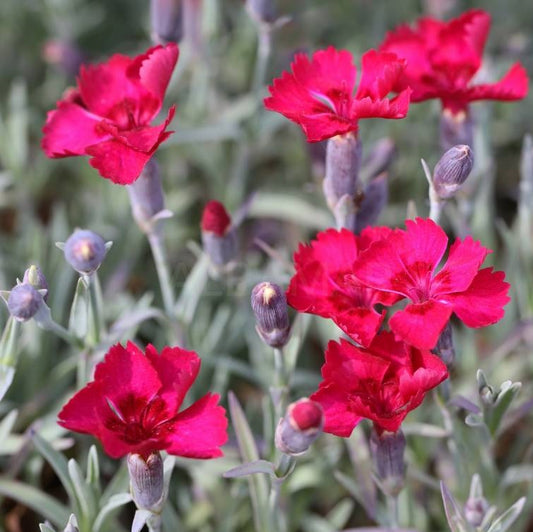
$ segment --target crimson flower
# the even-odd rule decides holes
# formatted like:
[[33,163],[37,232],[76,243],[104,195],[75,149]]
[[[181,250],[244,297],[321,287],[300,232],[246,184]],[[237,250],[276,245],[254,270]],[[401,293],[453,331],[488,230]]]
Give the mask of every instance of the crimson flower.
[[418,102],[438,97],[442,102],[444,108],[455,114],[466,110],[470,102],[478,100],[517,100],[525,97],[528,90],[528,80],[526,71],[520,63],[515,63],[498,83],[473,85],[470,82],[481,66],[483,51],[490,27],[490,15],[483,10],[475,9],[466,12],[460,16],[447,22],[429,18],[418,19],[415,29],[404,24],[388,34],[380,48],[381,52],[391,52],[407,60],[407,65],[395,89],[400,90],[409,85],[413,91],[411,101]]
[[57,103],[57,109],[49,111],[43,131],[42,148],[48,157],[55,158],[82,155],[91,156],[90,164],[99,171],[100,175],[118,184],[130,184],[135,181],[160,144],[173,133],[165,130],[174,115],[174,106],[170,109],[164,122],[157,126],[149,125],[161,109],[165,92],[178,57],[178,47],[172,43],[165,47],[157,46],[132,59],[122,55],[115,55],[106,63],[82,66],[78,80],[78,87],[69,91],[65,97]]
[[308,246],[301,244],[294,256],[296,272],[290,283],[287,293],[288,303],[299,312],[306,312],[333,319],[340,328],[359,343],[366,346],[371,342],[382,323],[385,316],[385,310],[378,312],[374,307],[378,304],[391,305],[399,300],[401,296],[376,290],[364,285],[354,276],[353,266],[359,254],[374,242],[387,236],[391,231],[387,226],[378,228],[365,228],[358,237],[346,229],[339,230],[329,229],[318,234],[316,239]]
[[340,343],[331,340],[327,347],[324,364],[321,371],[323,379],[317,391],[310,398],[321,404],[324,410],[325,420],[324,431],[343,437],[348,437],[362,418],[370,419],[382,430],[396,432],[407,414],[422,403],[425,393],[449,377],[446,366],[438,357],[427,350],[419,350],[400,341],[395,341],[392,333],[385,331],[378,334],[368,348],[357,347],[343,338]]
[[101,441],[107,454],[116,459],[130,453],[140,454],[146,458],[152,452],[164,450],[170,454],[194,458],[213,458],[223,455],[219,447],[227,441],[227,421],[224,408],[218,405],[219,395],[209,393],[181,412],[178,411],[200,368],[200,360],[196,353],[175,347],[165,347],[160,354],[150,344],[146,349],[146,355],[130,341],[125,348],[120,343],[110,348],[103,362],[97,365],[94,380],[75,394],[58,415],[58,423],[69,430],[91,434]]
[[408,110],[410,89],[403,89],[399,95],[391,99],[386,98],[398,80],[405,66],[404,62],[391,53],[383,53],[371,50],[362,55],[362,73],[357,93],[353,95],[356,79],[356,71],[351,54],[345,50],[338,50],[330,46],[325,50],[321,50],[314,53],[311,60],[303,53],[297,54],[291,65],[292,73],[284,72],[281,78],[277,78],[269,88],[271,96],[263,100],[266,108],[280,113],[301,126],[309,142],[315,142],[353,131],[357,132],[359,119],[376,117],[397,119],[405,117]]
[[406,230],[396,229],[385,238],[374,243],[359,256],[353,267],[353,273],[360,282],[374,289],[400,295],[412,301],[403,309],[396,312],[389,320],[390,329],[406,342],[420,348],[433,348],[453,312],[469,327],[481,327],[496,323],[504,316],[503,307],[511,300],[507,295],[509,284],[504,281],[505,273],[491,268],[479,269],[489,251],[469,236],[464,240],[456,239],[449,251],[447,261],[438,273],[434,273],[447,248],[448,238],[442,229],[430,219],[417,218],[416,221],[406,220]]

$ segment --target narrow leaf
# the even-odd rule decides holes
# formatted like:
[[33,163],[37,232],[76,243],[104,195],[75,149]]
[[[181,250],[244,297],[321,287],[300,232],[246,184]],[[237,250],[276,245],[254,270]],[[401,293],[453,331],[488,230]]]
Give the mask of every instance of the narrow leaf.
[[99,532],[106,520],[106,519],[110,517],[114,510],[132,501],[132,496],[128,493],[120,493],[110,497],[106,504],[101,508],[98,514],[95,519],[93,526],[93,532]]
[[237,478],[246,476],[258,473],[263,473],[275,477],[275,466],[271,462],[264,460],[257,460],[257,461],[246,463],[231,469],[223,473],[223,478]]
[[487,532],[505,532],[510,529],[511,526],[521,513],[526,501],[526,497],[522,497],[515,503],[496,520],[491,526]]
[[140,532],[152,514],[149,510],[138,509],[135,514],[131,528],[131,532]]
[[32,509],[38,514],[51,522],[58,527],[63,528],[71,513],[68,508],[54,499],[54,498],[39,490],[21,482],[0,478],[0,494],[15,500]]

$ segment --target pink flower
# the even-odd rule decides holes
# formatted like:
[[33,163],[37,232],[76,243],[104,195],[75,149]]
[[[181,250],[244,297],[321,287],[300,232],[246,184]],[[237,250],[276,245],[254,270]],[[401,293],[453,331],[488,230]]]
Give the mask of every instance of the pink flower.
[[357,132],[359,119],[380,117],[397,119],[405,117],[408,111],[410,90],[406,89],[392,99],[385,98],[397,82],[406,64],[393,54],[369,51],[362,56],[362,73],[357,93],[353,95],[356,78],[356,70],[350,52],[330,47],[314,53],[311,62],[305,54],[297,54],[292,64],[292,73],[284,72],[281,78],[276,78],[269,89],[272,96],[264,100],[266,108],[280,113],[301,126],[309,142],[315,142],[353,131]]
[[446,262],[439,272],[434,273],[447,248],[448,239],[443,230],[430,219],[417,218],[416,221],[406,220],[406,230],[395,230],[386,238],[376,242],[360,254],[353,267],[353,275],[362,283],[374,289],[400,295],[412,301],[402,310],[398,310],[389,320],[390,329],[407,343],[422,348],[433,348],[453,312],[469,327],[481,327],[496,323],[504,316],[503,307],[511,300],[507,295],[509,284],[504,282],[505,272],[494,272],[492,268],[479,269],[489,251],[469,236],[464,240],[457,239],[451,247]]
[[174,106],[170,109],[164,122],[158,126],[150,125],[161,109],[165,92],[178,57],[178,47],[173,42],[165,47],[157,46],[132,59],[122,55],[115,55],[106,63],[81,67],[77,88],[58,102],[57,109],[49,112],[43,131],[42,148],[48,157],[55,158],[82,155],[91,156],[90,164],[99,171],[100,175],[118,184],[130,184],[138,178],[145,165],[155,152],[158,146],[172,134],[166,128],[174,116]]
[[407,60],[407,65],[394,89],[401,90],[408,85],[413,91],[411,98],[414,103],[434,98],[440,98],[444,108],[455,114],[466,110],[470,102],[478,100],[517,100],[526,97],[528,89],[528,80],[526,71],[520,63],[514,64],[503,78],[498,83],[471,85],[472,79],[481,66],[483,51],[490,27],[490,15],[483,10],[475,9],[466,12],[460,16],[446,23],[432,18],[420,18],[414,30],[405,24],[388,33],[380,48],[381,52],[391,52]]
[[380,430],[396,432],[407,414],[421,404],[427,391],[435,387],[449,376],[444,363],[435,355],[426,350],[419,350],[402,342],[395,341],[391,332],[380,332],[367,349],[358,347],[345,340],[341,340],[340,344],[333,341],[329,342],[325,356],[325,363],[322,367],[322,381],[317,391],[310,398],[323,406],[325,418],[324,431],[343,437],[348,437],[362,418],[371,419]]
[[165,347],[159,355],[151,344],[146,349],[146,355],[130,341],[125,348],[119,344],[112,347],[106,355],[105,360],[96,366],[94,380],[75,394],[58,415],[58,423],[69,430],[93,435],[102,442],[105,451],[113,458],[118,458],[130,453],[136,453],[146,457],[152,452],[164,450],[170,454],[194,458],[214,458],[222,455],[220,448],[227,440],[227,421],[224,409],[218,405],[218,395],[208,394],[179,413],[179,409],[200,368],[200,360],[196,353],[178,348]]
[[395,294],[387,293],[366,286],[354,277],[353,266],[358,256],[373,242],[386,237],[391,231],[388,227],[366,228],[359,237],[346,229],[339,231],[332,229],[319,233],[316,239],[308,246],[302,244],[294,256],[296,272],[290,283],[287,293],[287,298],[290,305],[300,312],[306,312],[333,319],[338,326],[360,344],[367,346],[371,342],[382,323],[385,316],[385,310],[379,312],[374,308],[378,304],[392,305],[402,297]]

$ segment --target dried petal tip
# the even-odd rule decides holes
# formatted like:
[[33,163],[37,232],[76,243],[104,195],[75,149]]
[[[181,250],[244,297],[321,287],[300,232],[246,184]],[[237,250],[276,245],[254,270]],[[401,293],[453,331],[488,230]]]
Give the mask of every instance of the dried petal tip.
[[142,509],[153,510],[157,510],[163,497],[164,486],[163,463],[161,456],[159,452],[154,452],[146,458],[138,454],[129,454],[127,460],[128,469],[130,478],[132,496],[137,507]]
[[202,215],[201,228],[203,232],[210,232],[220,237],[224,236],[231,224],[231,219],[223,204],[217,201],[213,200],[206,204]]
[[282,452],[289,455],[296,456],[300,455],[307,451],[310,446],[318,436],[322,433],[324,421],[324,416],[322,408],[320,404],[307,398],[303,398],[289,405],[285,417],[281,419],[276,430],[275,439],[276,447]]
[[67,261],[73,268],[81,274],[89,275],[95,272],[104,260],[107,251],[105,242],[101,236],[89,230],[76,230],[66,241],[64,247],[64,254]]
[[405,470],[404,453],[406,445],[406,439],[401,429],[395,432],[390,432],[378,430],[374,427],[370,440],[370,448],[374,465],[381,480],[383,489],[386,494],[393,496],[397,496],[403,488],[405,479]]
[[286,344],[289,336],[290,328],[287,303],[285,295],[283,291],[278,285],[267,282],[263,282],[258,284],[253,288],[251,296],[251,304],[257,323],[256,328],[258,333],[265,343],[273,347],[279,348]]
[[43,297],[41,294],[35,287],[28,283],[17,284],[10,292],[7,303],[8,309],[10,313],[17,321],[24,322],[29,320],[35,316],[43,302]]
[[151,0],[150,9],[152,32],[152,38],[155,43],[160,44],[167,44],[171,42],[178,42],[182,39],[184,31],[183,16],[183,0]]
[[457,145],[449,149],[441,158],[435,167],[433,177],[433,186],[438,196],[442,199],[446,199],[452,197],[461,187],[470,174],[474,161],[472,150],[468,145]]
[[[24,273],[23,282],[32,285],[35,289],[40,290],[48,290],[48,284],[46,279],[43,273],[39,267],[35,265],[31,265]],[[43,296],[43,298],[46,302],[48,295],[48,293]]]

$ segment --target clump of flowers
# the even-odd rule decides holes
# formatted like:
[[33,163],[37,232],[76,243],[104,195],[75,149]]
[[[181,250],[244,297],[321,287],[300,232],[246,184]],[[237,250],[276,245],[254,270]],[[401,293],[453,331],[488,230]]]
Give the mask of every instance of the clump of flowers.
[[494,324],[504,316],[503,308],[509,300],[507,294],[510,285],[504,281],[504,272],[494,272],[492,268],[479,269],[489,251],[471,238],[457,239],[450,248],[447,261],[438,273],[435,272],[447,249],[448,239],[443,230],[431,220],[419,218],[415,221],[406,220],[406,229],[391,230],[385,227],[366,230],[358,238],[345,230],[337,231],[331,229],[320,234],[310,247],[301,246],[295,255],[296,274],[291,281],[287,295],[289,303],[297,309],[331,318],[352,338],[367,347],[385,318],[386,311],[377,312],[376,305],[389,307],[400,300],[407,299],[408,305],[388,318],[389,328],[400,338],[409,344],[422,349],[433,349],[453,312],[469,327],[480,327]]
[[81,67],[77,88],[69,90],[58,103],[56,109],[49,112],[43,131],[42,148],[48,157],[57,158],[81,155],[91,156],[90,164],[99,171],[101,176],[121,185],[131,184],[136,180],[160,144],[173,133],[166,130],[174,115],[174,107],[171,107],[164,122],[157,126],[150,125],[162,107],[164,95],[178,58],[178,47],[173,42],[165,47],[156,46],[133,58],[117,54],[111,57],[109,62]]

